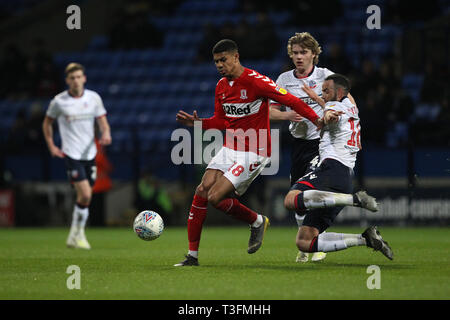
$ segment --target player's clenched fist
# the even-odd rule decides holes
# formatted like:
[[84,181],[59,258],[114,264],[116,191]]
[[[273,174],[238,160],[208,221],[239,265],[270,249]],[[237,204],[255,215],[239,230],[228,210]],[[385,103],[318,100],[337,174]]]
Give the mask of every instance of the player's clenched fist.
[[61,149],[55,146],[51,146],[49,150],[52,156],[53,157],[64,158],[64,154],[61,150]]
[[100,145],[102,145],[106,146],[111,144],[112,143],[112,139],[110,134],[104,134],[99,141]]
[[336,122],[338,121],[341,114],[344,112],[340,111],[327,110],[325,113],[324,118],[324,123],[326,124]]

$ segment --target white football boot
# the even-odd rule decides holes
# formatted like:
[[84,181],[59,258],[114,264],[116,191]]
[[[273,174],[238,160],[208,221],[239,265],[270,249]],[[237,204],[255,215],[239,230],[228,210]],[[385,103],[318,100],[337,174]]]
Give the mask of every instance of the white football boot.
[[309,253],[305,252],[299,251],[296,258],[296,262],[301,263],[309,262],[308,261],[309,257]]
[[311,260],[311,261],[315,262],[320,261],[324,259],[325,259],[327,254],[324,252],[315,252],[312,257]]
[[75,248],[77,245],[76,239],[78,231],[76,227],[71,227],[68,237],[66,241],[66,243],[67,247],[71,248]]
[[76,238],[76,248],[87,249],[87,250],[91,249],[91,247],[85,236],[84,229],[81,229],[78,234]]

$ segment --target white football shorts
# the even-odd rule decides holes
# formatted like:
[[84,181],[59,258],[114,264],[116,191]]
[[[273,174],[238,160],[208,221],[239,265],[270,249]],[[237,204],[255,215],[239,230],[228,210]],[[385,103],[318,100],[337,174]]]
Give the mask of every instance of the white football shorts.
[[223,146],[218,153],[212,158],[206,169],[214,169],[222,171],[227,179],[232,183],[235,188],[236,193],[240,196],[244,194],[254,179],[259,175],[266,165],[270,164],[270,157],[261,156],[253,152],[237,151]]

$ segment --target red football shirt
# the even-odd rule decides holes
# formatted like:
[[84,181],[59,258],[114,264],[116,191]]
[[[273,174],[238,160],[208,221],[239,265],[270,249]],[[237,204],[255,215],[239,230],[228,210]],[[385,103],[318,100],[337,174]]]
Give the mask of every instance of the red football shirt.
[[226,137],[224,142],[224,146],[239,151],[250,151],[265,156],[271,156],[270,122],[269,117],[269,99],[275,100],[281,104],[290,107],[302,116],[313,122],[320,117],[309,106],[300,99],[289,93],[284,89],[279,87],[269,78],[260,74],[253,70],[244,67],[244,72],[236,79],[230,81],[225,77],[219,80],[216,86],[215,95],[215,109],[213,117],[201,120],[203,129],[215,128],[221,130],[226,130]]

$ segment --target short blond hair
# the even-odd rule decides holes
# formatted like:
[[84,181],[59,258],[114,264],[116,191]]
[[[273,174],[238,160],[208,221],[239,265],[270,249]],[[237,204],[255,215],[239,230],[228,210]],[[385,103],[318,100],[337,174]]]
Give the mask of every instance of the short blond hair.
[[83,72],[84,75],[85,70],[84,66],[78,63],[72,62],[67,65],[65,69],[65,74],[67,77],[70,73],[80,70]]
[[315,54],[314,60],[313,61],[314,65],[317,65],[319,58],[319,56],[322,51],[320,46],[316,39],[308,32],[303,32],[301,33],[297,33],[288,40],[287,49],[287,50],[289,57],[292,57],[293,51],[292,53],[292,48],[295,44],[299,45],[303,48],[305,48],[311,50],[313,54]]

